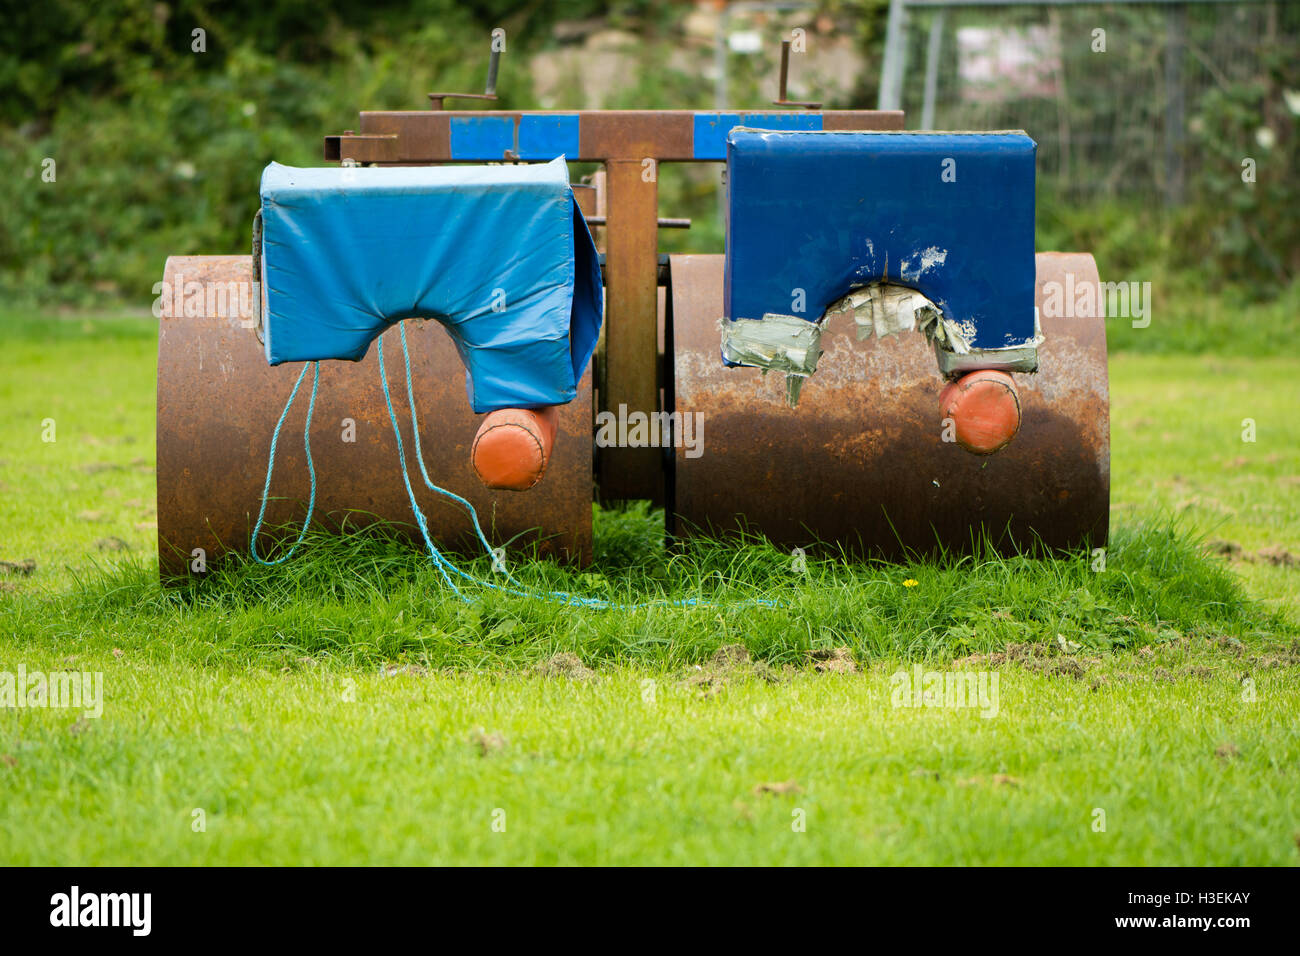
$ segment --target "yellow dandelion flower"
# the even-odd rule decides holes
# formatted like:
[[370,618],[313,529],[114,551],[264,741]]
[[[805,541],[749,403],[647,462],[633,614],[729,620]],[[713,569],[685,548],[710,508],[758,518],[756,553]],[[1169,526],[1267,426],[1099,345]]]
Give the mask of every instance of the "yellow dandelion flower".
[[903,586],[909,588],[914,587],[918,585],[918,581],[909,578],[903,581]]

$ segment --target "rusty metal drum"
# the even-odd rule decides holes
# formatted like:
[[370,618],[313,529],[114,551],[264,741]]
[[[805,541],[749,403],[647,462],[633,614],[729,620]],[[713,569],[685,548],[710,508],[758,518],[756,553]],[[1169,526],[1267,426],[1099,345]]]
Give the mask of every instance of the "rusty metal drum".
[[[197,548],[209,563],[230,551],[246,552],[260,503],[273,430],[302,366],[268,366],[252,320],[252,261],[250,256],[169,257],[161,300],[157,393],[157,488],[160,571],[164,579],[185,573]],[[492,545],[537,543],[540,553],[580,563],[590,560],[593,440],[590,372],[580,384],[578,398],[562,408],[555,450],[544,480],[530,492],[490,492],[479,483],[470,465],[470,447],[480,417],[471,412],[465,389],[464,368],[448,335],[436,322],[408,322],[411,368],[425,456],[432,481],[470,500]],[[317,476],[316,520],[336,529],[383,521],[416,535],[373,346],[361,362],[322,362],[310,443]],[[472,527],[463,509],[423,489],[414,460],[401,348],[395,327],[384,333],[388,380],[417,494],[439,546],[473,549]],[[302,439],[311,377],[309,373],[281,432],[266,519],[268,527],[303,520],[310,488]]]
[[675,447],[671,463],[669,524],[676,535],[757,531],[781,546],[807,548],[819,543],[854,554],[895,558],[912,553],[969,552],[984,540],[1004,552],[1105,546],[1109,511],[1109,407],[1106,347],[1096,265],[1089,254],[1046,253],[1037,255],[1037,299],[1043,336],[1038,373],[1016,376],[1023,407],[1021,432],[1008,447],[989,457],[975,456],[945,438],[937,400],[943,384],[930,343],[916,332],[858,341],[851,318],[829,318],[816,372],[804,382],[797,407],[789,408],[782,376],[747,367],[725,368],[719,360],[719,319],[723,314],[723,256],[673,256],[670,262],[672,410],[699,417],[704,432],[697,455]]

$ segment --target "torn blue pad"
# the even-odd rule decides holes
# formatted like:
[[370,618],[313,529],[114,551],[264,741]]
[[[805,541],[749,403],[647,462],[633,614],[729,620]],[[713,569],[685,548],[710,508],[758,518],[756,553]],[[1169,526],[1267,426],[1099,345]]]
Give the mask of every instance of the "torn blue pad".
[[466,367],[469,398],[475,413],[510,407],[537,407],[570,402],[593,352],[602,322],[603,298],[597,253],[570,186],[563,157],[545,164],[493,166],[296,168],[271,163],[261,180],[263,283],[266,297],[265,352],[268,363],[364,358],[372,340],[394,321],[416,317],[437,320],[448,330]]
[[725,315],[732,319],[761,319],[769,313],[819,320],[827,307],[857,287],[881,280],[918,289],[959,325],[972,348],[993,349],[1025,345],[1034,339],[1035,254],[1034,247],[1035,142],[1023,133],[804,132],[733,129],[728,138],[728,219],[724,298]]

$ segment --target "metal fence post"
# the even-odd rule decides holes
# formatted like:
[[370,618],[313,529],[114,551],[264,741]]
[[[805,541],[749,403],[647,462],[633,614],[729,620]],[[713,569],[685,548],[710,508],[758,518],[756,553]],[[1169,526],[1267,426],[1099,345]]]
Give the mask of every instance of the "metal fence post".
[[934,116],[937,87],[937,78],[942,47],[942,41],[946,18],[946,9],[941,7],[932,17],[927,48],[924,89],[924,95],[920,129],[929,130],[934,129]]
[[1182,74],[1182,63],[1185,51],[1185,23],[1186,11],[1181,3],[1171,9],[1166,21],[1165,82],[1166,91],[1165,150],[1166,203],[1172,206],[1181,203],[1183,196],[1183,184],[1184,94]]
[[878,108],[884,110],[894,110],[901,109],[902,84],[904,75],[906,51],[906,25],[907,17],[906,0],[891,0],[887,24],[886,44],[882,70]]

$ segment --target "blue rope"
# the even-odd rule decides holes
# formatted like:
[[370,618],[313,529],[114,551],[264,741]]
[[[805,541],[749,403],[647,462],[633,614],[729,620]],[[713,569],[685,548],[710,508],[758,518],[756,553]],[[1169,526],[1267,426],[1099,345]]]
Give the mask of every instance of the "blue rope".
[[[452,575],[481,587],[515,596],[595,609],[634,610],[656,607],[717,607],[695,598],[687,598],[627,604],[577,595],[563,591],[543,591],[530,588],[516,580],[499,560],[482,529],[476,510],[468,500],[436,484],[431,480],[424,462],[411,374],[409,350],[404,323],[400,331],[416,458],[424,484],[430,490],[465,509],[471,520],[476,537],[496,569],[502,573],[511,586],[505,586],[473,576],[458,567],[439,550],[430,536],[427,519],[418,503],[410,480],[405,448],[387,380],[382,337],[376,340],[379,370],[383,392],[397,444],[403,480],[417,525],[429,556],[447,585],[462,600],[470,602],[476,599],[462,592]],[[252,555],[258,563],[268,566],[278,565],[291,558],[305,538],[313,516],[316,493],[316,479],[310,446],[310,428],[319,382],[319,362],[312,362],[313,381],[304,430],[304,444],[311,484],[307,516],[295,542],[284,556],[271,560],[262,558],[257,552],[257,542],[264,520],[280,434],[308,369],[304,366],[291,392],[273,433],[259,512],[250,543]],[[779,606],[776,601],[752,599],[734,606]]]
[[253,557],[258,563],[268,566],[278,565],[288,560],[295,552],[304,539],[311,522],[316,494],[316,479],[310,446],[310,428],[319,382],[319,362],[313,362],[313,381],[304,430],[304,444],[311,484],[310,496],[306,519],[296,541],[285,555],[273,560],[262,559],[257,550],[257,541],[264,519],[280,433],[307,371],[308,366],[304,365],[290,395],[273,433],[269,452],[267,473],[262,494],[260,510],[250,542],[250,549]]
[[[458,495],[433,483],[428,473],[423,457],[416,403],[414,399],[409,350],[407,342],[405,323],[401,323],[399,329],[403,352],[408,404],[411,414],[415,453],[422,478],[427,488],[459,505],[466,510],[472,522],[476,536],[486,553],[492,556],[494,568],[498,569],[515,587],[524,587],[509,574],[504,564],[496,559],[497,552],[491,547],[482,529],[475,509],[469,501]],[[378,347],[381,377],[390,414],[390,419],[393,423],[405,473],[405,458],[402,452],[401,438],[397,425],[383,367],[382,341]],[[412,506],[418,513],[414,497],[410,495]],[[408,494],[411,489],[408,482]]]
[[[577,595],[563,591],[538,591],[519,583],[499,561],[482,530],[476,510],[469,501],[433,483],[428,474],[423,458],[410,367],[410,359],[404,324],[399,333],[403,349],[408,401],[411,412],[415,450],[422,478],[427,488],[464,508],[470,517],[480,544],[512,586],[508,587],[475,577],[459,568],[442,554],[430,538],[426,519],[416,500],[409,478],[403,440],[392,401],[385,369],[382,338],[377,339],[377,350],[382,388],[398,448],[404,481],[412,509],[429,555],[455,593],[465,599],[470,600],[451,581],[448,571],[481,587],[516,596],[560,603],[569,606],[597,609],[634,610],[660,606],[673,607],[714,607],[695,598],[688,598],[628,604]],[[738,606],[777,606],[773,601],[753,599]]]

